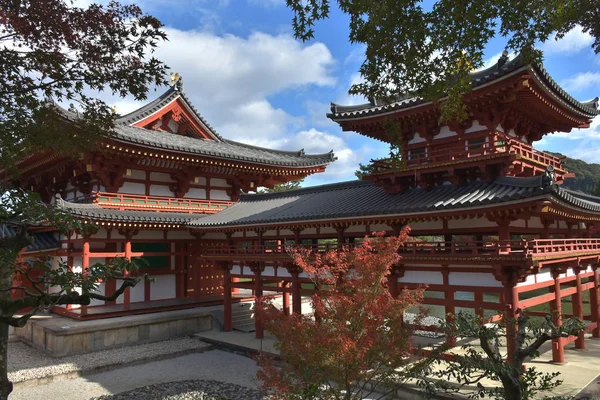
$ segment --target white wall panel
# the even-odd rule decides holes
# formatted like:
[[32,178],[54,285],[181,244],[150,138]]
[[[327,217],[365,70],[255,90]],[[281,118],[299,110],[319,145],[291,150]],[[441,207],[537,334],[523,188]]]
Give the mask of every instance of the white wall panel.
[[145,283],[142,279],[136,286],[129,289],[130,291],[130,302],[140,302],[144,301],[145,291]]
[[226,179],[216,178],[211,178],[210,180],[210,184],[211,186],[226,187],[231,187],[231,186],[227,181]]
[[151,282],[151,289],[150,293],[151,297],[151,300],[155,300],[175,298],[176,296],[176,282],[175,275],[160,275],[155,277],[155,282]]
[[151,181],[162,182],[175,182],[168,173],[152,172],[150,174],[150,179]]
[[131,182],[125,182],[119,190],[119,193],[129,194],[144,195],[145,195],[145,188],[146,190],[145,184],[141,183]]
[[432,271],[406,271],[403,277],[397,279],[399,283],[406,283],[429,284],[443,284],[443,277],[440,272]]
[[185,194],[184,198],[200,199],[206,199],[206,191],[205,189],[197,188],[192,188]]
[[213,200],[221,200],[230,201],[231,197],[229,196],[225,190],[218,190],[212,189],[210,192],[210,199]]
[[153,185],[155,184],[151,185],[150,186],[149,192],[151,196],[153,196],[174,197],[174,194],[170,189],[168,185]]
[[502,283],[498,281],[494,278],[493,274],[489,273],[458,272],[450,272],[449,277],[449,284],[459,286],[468,286],[491,287],[502,287]]

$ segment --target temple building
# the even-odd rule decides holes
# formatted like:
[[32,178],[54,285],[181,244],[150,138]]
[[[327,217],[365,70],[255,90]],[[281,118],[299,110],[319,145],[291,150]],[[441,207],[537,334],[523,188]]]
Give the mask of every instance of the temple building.
[[[99,227],[94,235],[56,236],[56,256],[66,257],[71,267],[85,269],[92,263],[116,256],[145,258],[156,281],[134,287],[115,303],[53,310],[80,319],[224,303],[224,330],[233,329],[232,304],[243,299],[238,289],[251,289],[256,297],[266,291],[282,295],[284,312],[301,312],[301,297],[312,293],[305,274],[294,266],[285,246],[303,244],[321,250],[340,249],[374,231],[397,233],[407,224],[419,239],[401,247],[402,264],[393,266],[389,281],[390,292],[427,285],[424,303],[440,316],[466,309],[489,318],[501,311],[513,317],[523,309],[534,315],[552,312],[558,326],[564,317],[575,316],[587,321],[587,331],[600,338],[600,239],[593,238],[600,229],[600,198],[564,189],[559,184],[569,175],[560,158],[533,148],[532,144],[547,134],[588,127],[598,111],[598,99],[581,103],[562,90],[541,66],[502,57],[495,66],[472,73],[472,91],[465,98],[469,119],[440,125],[440,104],[407,95],[387,104],[375,100],[359,106],[332,105],[329,118],[345,129],[391,144],[400,139],[402,154],[398,159],[374,160],[371,173],[360,180],[260,195],[250,192],[322,171],[335,159],[333,153],[315,155],[271,150],[233,142],[219,136],[189,103],[179,81],[161,97],[131,114],[118,118],[114,135],[102,142],[96,150],[72,160],[42,153],[20,163],[23,186],[41,193],[48,202],[54,198],[64,210]],[[586,347],[583,333],[575,339],[555,339],[552,349],[554,361],[564,361],[564,346],[573,340],[577,349]],[[99,289],[107,294],[116,287],[114,282],[104,282]],[[262,327],[256,322],[256,336],[262,337]]]

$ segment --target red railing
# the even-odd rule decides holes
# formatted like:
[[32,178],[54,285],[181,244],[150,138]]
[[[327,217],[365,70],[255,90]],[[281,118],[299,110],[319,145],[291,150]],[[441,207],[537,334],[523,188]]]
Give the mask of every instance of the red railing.
[[[480,256],[519,255],[530,257],[545,255],[575,254],[585,252],[596,252],[600,255],[600,239],[538,239],[534,240],[480,241],[463,242],[459,241],[434,241],[428,242],[422,241],[406,242],[399,249],[400,255],[426,255],[463,256],[467,255]],[[207,253],[213,255],[270,255],[277,256],[288,255],[288,246],[284,244],[278,245],[244,246],[235,245],[211,248]],[[300,247],[321,253],[338,249],[337,244],[301,245]],[[343,250],[351,249],[354,245],[344,244]]]
[[137,195],[133,194],[108,193],[104,192],[98,192],[94,194],[93,203],[97,204],[104,208],[109,208],[125,210],[130,209],[140,210],[167,211],[210,214],[219,212],[235,203],[229,201],[213,200],[205,200],[182,198]]
[[[464,142],[460,142],[438,148],[434,144],[433,148],[421,149],[411,149],[407,151],[408,155],[406,160],[397,160],[387,159],[373,160],[374,172],[382,172],[397,169],[406,169],[427,166],[433,166],[438,164],[456,161],[472,159],[501,153],[510,154],[517,154],[544,165],[551,165],[556,168],[562,169],[562,159],[547,153],[535,149],[531,146],[525,143],[507,136],[503,136],[499,140],[491,142],[483,142],[465,144]],[[424,152],[415,155],[416,150]]]

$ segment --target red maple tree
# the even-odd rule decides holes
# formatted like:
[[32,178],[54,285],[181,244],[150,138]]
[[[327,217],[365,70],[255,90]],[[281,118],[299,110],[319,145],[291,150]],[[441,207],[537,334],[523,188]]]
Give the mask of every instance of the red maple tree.
[[260,304],[259,315],[265,327],[274,337],[283,362],[277,366],[271,357],[260,355],[258,379],[262,381],[262,389],[280,399],[362,399],[364,395],[384,395],[395,390],[406,378],[403,368],[408,362],[407,357],[414,351],[411,342],[411,327],[403,322],[404,311],[422,301],[422,292],[403,290],[396,296],[392,296],[388,287],[388,278],[394,265],[400,261],[398,249],[406,239],[409,231],[408,227],[397,236],[384,237],[384,233],[375,233],[353,248],[319,254],[300,248],[290,250],[296,264],[307,274],[319,290],[312,298],[314,316],[293,314],[288,316],[278,310],[265,300]]

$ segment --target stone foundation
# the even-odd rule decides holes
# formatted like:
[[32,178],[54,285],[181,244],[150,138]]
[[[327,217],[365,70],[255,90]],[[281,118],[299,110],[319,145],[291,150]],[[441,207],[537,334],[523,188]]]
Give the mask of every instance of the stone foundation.
[[78,321],[59,316],[37,316],[32,318],[24,328],[17,328],[14,333],[24,342],[58,357],[123,346],[159,341],[177,337],[190,335],[212,329],[212,314],[196,309],[182,310],[87,321]]

